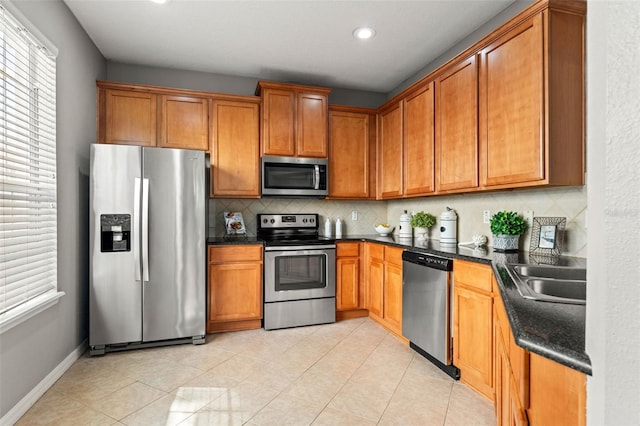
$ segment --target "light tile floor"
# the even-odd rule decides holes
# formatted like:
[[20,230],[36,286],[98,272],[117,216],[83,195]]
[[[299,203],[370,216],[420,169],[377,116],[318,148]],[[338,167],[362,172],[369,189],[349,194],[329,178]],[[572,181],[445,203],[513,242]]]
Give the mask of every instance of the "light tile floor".
[[496,423],[491,403],[461,383],[453,380],[376,323],[365,317],[331,324],[270,331],[256,330],[209,335],[205,345],[181,345],[114,353],[99,357],[82,356],[19,421],[17,425],[121,425],[376,425],[492,425]]

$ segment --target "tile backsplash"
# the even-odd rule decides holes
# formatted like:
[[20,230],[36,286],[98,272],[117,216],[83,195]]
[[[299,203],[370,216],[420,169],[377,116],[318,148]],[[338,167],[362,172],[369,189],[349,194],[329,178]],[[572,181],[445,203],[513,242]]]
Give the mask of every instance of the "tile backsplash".
[[[387,206],[385,202],[375,201],[345,201],[310,199],[264,198],[260,199],[211,199],[209,206],[209,236],[221,236],[225,235],[224,216],[224,211],[233,211],[242,212],[248,235],[256,235],[256,214],[261,213],[318,213],[320,217],[320,232],[322,235],[324,221],[328,215],[334,224],[333,228],[335,233],[335,221],[338,216],[343,222],[343,234],[374,234],[373,225],[377,223],[386,222],[387,218]],[[356,210],[358,217],[358,221],[351,221],[351,212]]]
[[[490,225],[483,223],[483,211],[488,210],[493,214],[501,210],[516,211],[524,216],[524,211],[532,211],[534,217],[566,217],[566,224],[563,244],[560,249],[562,254],[586,258],[587,252],[586,215],[587,207],[587,186],[573,187],[515,190],[434,197],[429,197],[392,201],[387,201],[387,221],[391,224],[397,224],[403,211],[426,211],[437,217],[438,221],[431,231],[431,238],[439,239],[439,216],[448,207],[454,209],[458,216],[457,242],[471,241],[474,234],[482,234],[487,236],[492,245]],[[520,239],[520,248],[528,252],[530,241],[530,226],[527,231]]]
[[[223,211],[237,211],[243,214],[248,235],[256,235],[256,213],[317,213],[321,215],[321,225],[328,215],[334,223],[337,216],[344,221],[343,234],[374,234],[373,225],[382,221],[398,228],[399,218],[405,209],[409,212],[424,211],[431,213],[438,218],[438,223],[432,228],[430,238],[439,239],[439,215],[449,206],[458,214],[458,229],[457,236],[459,242],[471,241],[473,234],[483,234],[489,237],[489,244],[491,244],[490,230],[489,225],[483,223],[483,211],[488,210],[493,214],[502,210],[512,210],[523,214],[526,210],[533,211],[534,217],[566,217],[566,230],[561,253],[572,256],[586,257],[587,253],[586,213],[587,209],[587,186],[573,187],[515,190],[444,196],[415,198],[403,200],[377,201],[350,201],[303,199],[266,198],[258,199],[210,199],[209,236],[221,236],[225,235],[223,215]],[[530,239],[530,230],[520,240],[521,249],[528,250]],[[351,221],[351,211],[357,211],[358,221]]]

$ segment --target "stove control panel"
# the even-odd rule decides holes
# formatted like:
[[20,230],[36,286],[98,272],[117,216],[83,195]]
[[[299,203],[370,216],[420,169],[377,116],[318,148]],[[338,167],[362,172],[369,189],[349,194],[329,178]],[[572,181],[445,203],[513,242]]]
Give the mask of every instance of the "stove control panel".
[[311,228],[313,229],[318,228],[318,214],[257,214],[257,225],[258,229],[273,228]]

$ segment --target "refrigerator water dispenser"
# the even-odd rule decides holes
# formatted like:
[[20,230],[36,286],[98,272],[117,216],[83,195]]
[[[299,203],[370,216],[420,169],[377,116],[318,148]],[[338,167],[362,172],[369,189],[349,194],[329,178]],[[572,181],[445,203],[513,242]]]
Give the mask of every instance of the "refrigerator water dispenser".
[[127,214],[109,214],[100,216],[101,234],[101,252],[115,252],[130,251],[131,247],[130,241],[131,215]]

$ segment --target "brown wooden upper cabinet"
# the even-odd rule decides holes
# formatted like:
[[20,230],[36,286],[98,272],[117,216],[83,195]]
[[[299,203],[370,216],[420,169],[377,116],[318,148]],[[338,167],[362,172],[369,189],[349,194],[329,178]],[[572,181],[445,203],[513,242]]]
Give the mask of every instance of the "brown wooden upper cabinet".
[[97,81],[98,97],[98,143],[105,143],[192,149],[209,151],[208,119],[209,99],[205,96],[201,97],[191,96],[191,92],[151,86],[134,85]]
[[482,185],[491,188],[516,187],[538,185],[580,185],[584,183],[584,146],[583,141],[584,119],[584,14],[558,10],[551,7],[528,18],[494,41],[480,52],[480,100],[484,126],[481,132],[482,161],[481,166]]
[[476,56],[474,55],[448,66],[436,80],[435,86],[436,96],[435,117],[436,123],[435,128],[436,142],[435,146],[436,180],[437,192],[469,190],[477,188],[478,184],[478,70]]
[[434,83],[430,82],[421,86],[415,91],[408,94],[404,99],[403,136],[403,154],[404,176],[403,195],[408,196],[419,196],[433,193],[435,189],[434,172]]
[[390,104],[382,109],[378,114],[378,146],[377,150],[378,160],[378,181],[377,185],[378,193],[377,198],[381,199],[396,198],[402,197],[403,190],[403,102],[400,100]]
[[381,109],[379,113],[379,134],[378,157],[379,163],[378,198],[382,199],[397,198],[405,196],[419,196],[431,194],[435,190],[434,177],[434,82],[429,82],[419,86],[408,93],[402,98],[389,104]]
[[328,95],[331,89],[307,86],[260,81],[256,90],[256,95],[262,96],[261,123],[261,155],[288,156],[327,158],[328,126]]
[[375,197],[375,150],[376,120],[375,111],[362,108],[329,106],[329,198],[352,199],[367,199]]
[[209,150],[208,115],[209,111],[209,99],[196,97],[175,95],[163,95],[161,98],[161,128],[158,146],[164,148],[170,148],[193,149],[207,151]]
[[211,164],[212,176],[211,195],[215,197],[260,198],[259,112],[259,98],[254,100],[213,100],[211,110]]
[[127,90],[99,89],[98,128],[98,143],[156,146],[157,124],[157,96],[152,93],[138,92]]

